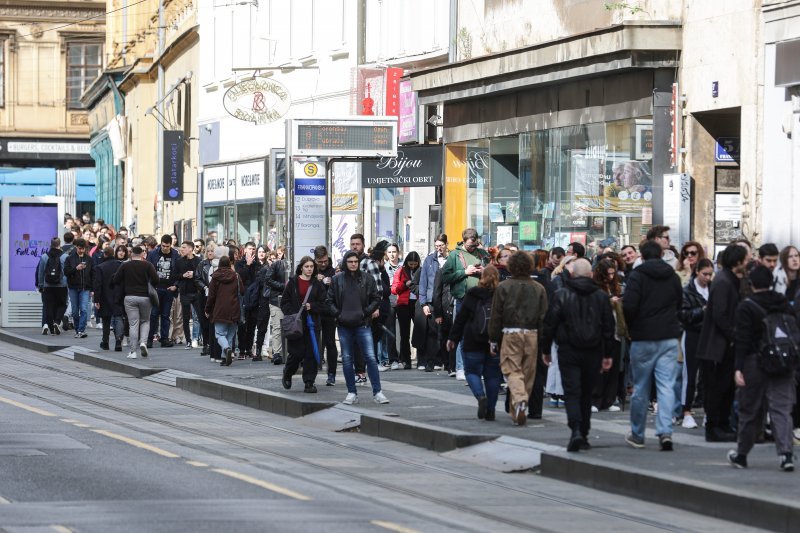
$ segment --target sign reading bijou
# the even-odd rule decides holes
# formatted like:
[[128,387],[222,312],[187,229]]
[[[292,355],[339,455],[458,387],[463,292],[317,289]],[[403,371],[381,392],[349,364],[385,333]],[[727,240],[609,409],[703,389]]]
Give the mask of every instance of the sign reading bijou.
[[438,145],[426,145],[422,146],[406,146],[398,148],[397,157],[385,157],[376,162],[372,161],[362,163],[362,187],[367,188],[404,187],[417,187],[440,186],[442,182],[442,147]]
[[223,100],[224,107],[229,114],[238,119],[256,124],[264,124],[273,122],[283,117],[289,109],[291,102],[288,90],[285,86],[275,80],[267,79],[254,79],[235,84],[226,91]]

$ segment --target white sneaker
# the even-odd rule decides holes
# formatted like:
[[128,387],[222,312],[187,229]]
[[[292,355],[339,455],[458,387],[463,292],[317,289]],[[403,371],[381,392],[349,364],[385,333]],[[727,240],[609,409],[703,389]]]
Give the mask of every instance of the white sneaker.
[[425,371],[426,369],[426,367],[424,366],[419,366],[418,365],[417,370],[421,371]]
[[139,347],[142,357],[146,358],[147,356],[148,358],[148,349],[146,343],[141,343]]
[[49,333],[49,328],[47,325],[43,325],[42,328],[42,335],[48,335]]
[[466,379],[464,370],[457,370],[456,373],[456,380],[458,380],[465,381]]
[[400,364],[397,362],[393,362],[391,365],[391,370],[397,370],[400,368]]
[[690,429],[694,429],[698,427],[698,425],[695,420],[691,414],[688,414],[684,416],[683,421],[681,425],[683,428]]
[[433,368],[434,371],[441,371],[443,367],[440,365],[435,365]]
[[137,352],[130,352],[127,357],[129,359],[135,359],[138,357],[136,353]]
[[448,374],[448,377],[454,377],[458,374],[454,371],[450,371]]
[[387,364],[380,364],[378,365],[378,369],[380,372],[384,372],[390,369],[390,366]]
[[616,405],[611,405],[608,409],[609,412],[620,412],[621,410],[620,406]]
[[347,405],[351,405],[357,403],[358,403],[358,398],[357,394],[353,393],[348,393],[344,401],[343,400],[343,404]]
[[599,411],[599,410],[596,406],[592,405],[591,408],[591,412],[594,413],[598,413]]
[[192,339],[191,346],[193,348],[198,348],[198,342],[195,338],[193,341]]
[[126,337],[124,337],[122,341],[122,345],[123,347],[127,347],[129,345],[128,338]]
[[793,431],[793,437],[795,441],[800,441],[800,428],[794,428]]
[[380,391],[374,395],[374,399],[375,403],[382,404],[386,404],[390,403],[388,399],[382,392],[383,391]]

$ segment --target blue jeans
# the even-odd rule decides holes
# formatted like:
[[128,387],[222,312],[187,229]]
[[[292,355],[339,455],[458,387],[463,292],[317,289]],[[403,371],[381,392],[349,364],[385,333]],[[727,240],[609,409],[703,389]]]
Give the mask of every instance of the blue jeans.
[[192,324],[192,339],[201,340],[201,329],[199,320],[195,306],[191,306]]
[[338,331],[341,349],[342,361],[342,368],[348,392],[357,394],[355,382],[354,358],[355,346],[357,344],[364,358],[367,367],[367,371],[374,395],[381,391],[380,375],[373,345],[373,339],[371,328],[364,326],[350,328],[339,325]]
[[476,352],[464,351],[463,356],[463,361],[466,380],[474,396],[478,398],[485,395],[487,399],[488,412],[494,412],[502,379],[499,361],[499,356],[491,356],[488,352]]
[[[457,345],[456,352],[456,371],[464,370],[464,364],[463,359],[464,355],[463,348],[463,340]],[[453,322],[454,322],[462,304],[462,299],[454,299],[454,305]],[[451,371],[454,369],[450,369]]]
[[666,339],[655,341],[632,341],[630,355],[631,370],[634,386],[630,409],[631,429],[633,435],[638,439],[644,439],[648,408],[653,377],[655,377],[657,394],[658,410],[656,417],[656,435],[672,435],[672,418],[674,413],[676,400],[675,389],[675,383],[677,376],[678,339]]
[[216,339],[221,349],[224,350],[231,347],[233,343],[234,337],[238,329],[238,324],[234,323],[214,322],[214,328]]
[[[170,316],[175,293],[158,287],[157,291],[159,299],[159,305],[152,308],[150,318],[150,334],[151,340],[157,330],[159,333],[161,343],[166,342],[170,340]],[[158,322],[160,316],[160,329]]]
[[73,321],[76,333],[81,333],[85,331],[90,311],[90,291],[78,289],[69,288],[69,299],[71,304]]

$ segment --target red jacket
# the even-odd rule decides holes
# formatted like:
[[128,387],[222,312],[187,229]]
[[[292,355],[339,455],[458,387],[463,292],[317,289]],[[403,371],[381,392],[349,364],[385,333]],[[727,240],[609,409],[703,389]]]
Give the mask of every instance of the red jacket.
[[410,305],[410,297],[411,291],[406,284],[406,282],[411,280],[407,274],[405,269],[401,267],[396,270],[391,290],[392,293],[398,296],[396,305]]

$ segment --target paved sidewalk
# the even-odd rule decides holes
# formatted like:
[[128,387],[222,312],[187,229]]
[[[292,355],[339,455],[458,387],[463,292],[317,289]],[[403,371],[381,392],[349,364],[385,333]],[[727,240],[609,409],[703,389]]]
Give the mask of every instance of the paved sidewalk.
[[[779,501],[800,510],[797,500],[800,473],[783,473],[779,471],[774,446],[770,443],[756,446],[749,458],[750,469],[736,471],[727,464],[725,453],[735,445],[705,443],[702,429],[689,430],[674,428],[675,451],[671,453],[660,452],[652,428],[648,432],[647,448],[640,450],[630,449],[622,438],[629,428],[627,412],[593,414],[591,438],[592,450],[574,455],[559,451],[552,455],[557,459],[610,470],[596,479],[597,472],[585,475],[575,472],[565,477],[574,476],[576,481],[616,492],[614,470],[635,472],[638,480],[630,487],[623,487],[625,481],[620,476],[618,491],[635,495],[638,489],[643,499],[652,499],[643,477],[652,476],[680,482],[688,486],[709,486],[715,491]],[[359,386],[359,408],[380,414],[478,434],[494,434],[561,447],[565,446],[569,434],[564,409],[546,407],[543,420],[530,420],[526,428],[513,426],[503,407],[504,396],[499,397],[496,422],[481,421],[476,418],[476,402],[465,383],[448,377],[443,371],[428,373],[411,369],[381,372],[382,389],[392,403],[380,406],[372,402],[371,386]],[[325,387],[326,369],[320,372],[317,379],[318,394],[304,394],[301,376],[295,376],[292,389],[286,392],[281,385],[282,366],[275,366],[270,362],[234,361],[231,367],[221,367],[200,354],[200,349],[187,350],[182,346],[166,349],[155,347],[147,359],[136,359],[136,363],[158,368],[167,368],[201,376],[288,395],[304,401],[341,402],[347,393],[340,367],[335,387]],[[88,339],[74,339],[71,331],[58,336],[42,336],[39,329],[6,329],[11,332],[51,346],[83,346],[124,362],[127,352],[99,352],[100,330],[90,330]],[[543,459],[542,474],[563,478],[566,471],[574,467]],[[650,416],[649,429],[655,426]],[[793,502],[782,502],[791,497]],[[702,420],[701,412],[696,418]]]

